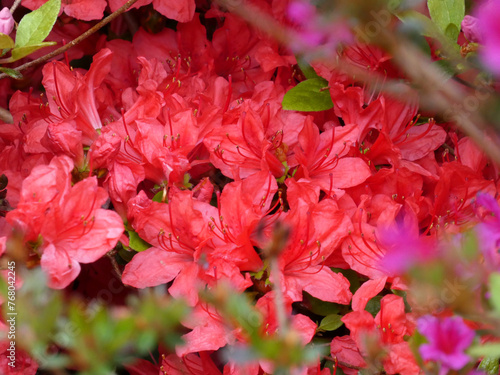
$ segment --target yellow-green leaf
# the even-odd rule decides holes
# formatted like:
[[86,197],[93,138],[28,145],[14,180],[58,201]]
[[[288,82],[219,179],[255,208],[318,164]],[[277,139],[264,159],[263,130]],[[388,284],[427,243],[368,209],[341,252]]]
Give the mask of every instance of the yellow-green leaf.
[[8,35],[1,33],[0,34],[0,49],[10,49],[14,47],[14,41]]
[[56,42],[43,42],[38,44],[20,47],[15,47],[11,52],[12,54],[10,58],[5,61],[7,62],[13,62],[18,60],[29,55],[39,49],[57,44]]
[[25,15],[21,20],[18,26],[16,36],[15,46],[20,47],[36,45],[40,45],[49,34],[58,16],[61,5],[61,0],[50,0],[39,8]]
[[454,42],[457,40],[460,30],[462,21],[465,15],[465,4],[464,0],[428,0],[427,5],[428,3],[429,12],[432,19],[435,23],[444,33],[447,36]]
[[313,78],[302,82],[288,91],[283,98],[282,105],[283,109],[288,110],[304,111],[308,112],[317,111],[322,111],[330,109],[334,106],[328,88],[328,82],[322,78]]
[[129,247],[138,252],[144,251],[145,250],[151,247],[151,245],[140,237],[135,231],[131,230],[129,232],[128,230],[129,238]]

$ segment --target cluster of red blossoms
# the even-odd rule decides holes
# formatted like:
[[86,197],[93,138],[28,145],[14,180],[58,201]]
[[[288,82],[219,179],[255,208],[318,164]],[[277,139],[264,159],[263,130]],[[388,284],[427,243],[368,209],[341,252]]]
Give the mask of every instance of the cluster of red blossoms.
[[[47,275],[50,288],[65,289],[79,276],[81,264],[95,262],[120,243],[126,248],[130,244],[124,226],[152,246],[136,254],[123,270],[122,283],[137,288],[167,285],[172,297],[185,299],[194,311],[182,324],[193,331],[183,336],[185,343],[162,360],[164,374],[199,373],[222,374],[209,356],[221,348],[246,340],[235,330],[228,329],[218,311],[199,300],[198,291],[228,281],[238,292],[253,291],[268,335],[277,330],[273,293],[265,279],[282,291],[292,327],[298,330],[305,345],[315,336],[318,323],[294,310],[293,303],[303,301],[304,292],[322,301],[345,305],[349,312],[342,319],[349,333],[331,341],[331,355],[348,375],[366,366],[364,332],[377,333],[379,346],[386,351],[382,364],[387,374],[416,374],[420,371],[407,342],[416,327],[414,314],[406,312],[403,298],[390,292],[408,288],[394,269],[381,261],[388,250],[382,234],[403,224],[407,239],[425,237],[431,240],[442,233],[455,233],[475,219],[473,201],[479,191],[495,196],[499,174],[472,142],[452,125],[419,115],[417,99],[399,101],[383,94],[373,94],[357,81],[321,63],[312,64],[318,74],[327,80],[334,109],[312,113],[282,110],[283,95],[303,79],[293,54],[237,17],[214,6],[205,12],[191,15],[174,29],[165,29],[155,34],[139,29],[130,41],[118,39],[104,42],[88,71],[57,61],[47,63],[43,69],[44,94],[16,92],[9,101],[15,124],[0,124],[0,170],[8,179],[6,199],[9,205],[0,217],[0,253],[5,252],[7,241],[17,237],[28,249],[28,267],[40,266]],[[380,77],[400,75],[390,57],[373,46],[353,44],[343,49],[344,58]],[[269,263],[261,250],[268,246],[277,223],[287,228],[290,234],[278,255],[280,280],[270,278]],[[223,374],[262,374],[274,371],[268,363],[241,364],[229,362],[224,366]],[[286,23],[286,1],[257,1],[261,10]],[[339,269],[354,270],[364,283],[355,291]],[[384,294],[376,317],[364,310],[368,301],[380,293]],[[307,374],[330,374],[314,366],[299,373]]]

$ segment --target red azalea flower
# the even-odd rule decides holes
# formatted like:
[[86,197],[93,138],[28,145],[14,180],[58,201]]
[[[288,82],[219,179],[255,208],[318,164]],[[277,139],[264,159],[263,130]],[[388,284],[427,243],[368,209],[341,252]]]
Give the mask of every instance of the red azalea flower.
[[346,215],[333,200],[329,199],[317,203],[318,198],[317,191],[315,197],[311,194],[303,194],[305,185],[291,180],[287,180],[288,189],[287,194],[291,209],[283,217],[283,224],[290,228],[291,234],[287,245],[279,255],[279,259],[282,281],[274,280],[275,284],[280,282],[285,294],[289,296],[292,301],[301,301],[303,290],[324,301],[348,304],[352,297],[349,287],[349,283],[345,277],[338,273],[333,272],[329,267],[325,266],[325,260],[340,244],[352,227],[351,223]]
[[78,276],[80,269],[79,263],[89,263],[94,262],[115,246],[124,229],[122,221],[115,212],[99,208],[107,201],[107,195],[103,188],[98,187],[96,178],[88,178],[71,186],[72,161],[66,157],[55,157],[48,166],[35,167],[30,175],[24,180],[20,201],[16,209],[8,213],[6,218],[13,226],[23,232],[25,242],[34,243],[32,251],[39,255],[42,268],[48,273],[50,287],[58,289],[65,287]]

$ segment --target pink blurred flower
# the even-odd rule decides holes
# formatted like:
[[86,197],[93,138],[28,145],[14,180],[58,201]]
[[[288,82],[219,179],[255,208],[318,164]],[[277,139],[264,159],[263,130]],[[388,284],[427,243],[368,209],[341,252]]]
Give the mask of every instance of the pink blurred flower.
[[467,40],[471,42],[477,43],[481,43],[482,39],[482,29],[478,18],[468,15],[466,15],[461,23],[461,27]]
[[7,7],[4,7],[0,12],[0,33],[6,34],[7,35],[11,33],[14,27],[15,22],[13,18],[11,13]]
[[483,62],[490,71],[500,76],[500,0],[490,0],[483,3],[479,8],[477,13],[477,17],[481,26],[482,34],[482,41],[483,47],[480,53]]
[[343,42],[347,42],[352,40],[352,36],[346,24],[338,20],[333,21],[327,19],[319,14],[315,6],[306,1],[294,0],[289,5],[287,9],[288,19],[297,25],[298,29],[291,46],[292,50],[302,51],[321,47],[327,49],[335,49],[338,43]]
[[381,260],[380,265],[387,275],[394,276],[402,275],[415,265],[424,263],[433,259],[437,256],[436,239],[430,236],[420,236],[417,222],[413,220],[409,220],[398,223],[391,228],[379,229],[380,243],[386,250],[385,256]]
[[419,350],[423,359],[435,361],[441,364],[439,375],[445,375],[450,369],[459,370],[465,366],[471,358],[463,352],[469,347],[473,340],[475,335],[474,331],[467,326],[461,317],[455,317],[439,318],[432,316],[424,316],[418,320],[417,326],[420,333],[428,339],[429,343],[421,345]]
[[478,206],[484,208],[491,215],[486,216],[481,223],[478,224],[475,229],[478,237],[479,246],[482,252],[488,266],[494,269],[500,268],[500,258],[498,255],[498,250],[500,247],[500,208],[497,201],[490,194],[478,193],[476,202]]

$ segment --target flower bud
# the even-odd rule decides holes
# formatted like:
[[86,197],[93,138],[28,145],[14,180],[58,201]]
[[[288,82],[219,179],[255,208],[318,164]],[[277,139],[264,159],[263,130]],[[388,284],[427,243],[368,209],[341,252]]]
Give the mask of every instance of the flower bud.
[[11,13],[7,7],[4,7],[0,12],[0,33],[7,34],[7,35],[11,33],[14,27],[15,22],[13,18]]
[[465,36],[470,42],[479,43],[481,42],[482,38],[479,22],[478,18],[468,15],[464,17],[461,26]]

